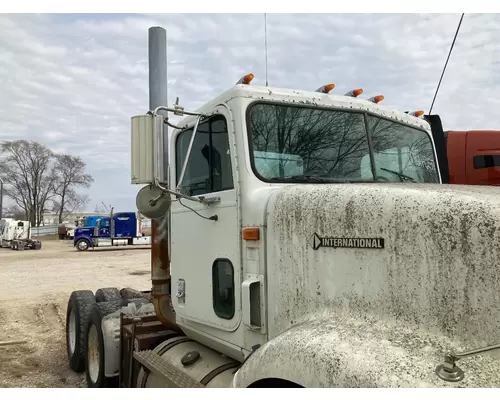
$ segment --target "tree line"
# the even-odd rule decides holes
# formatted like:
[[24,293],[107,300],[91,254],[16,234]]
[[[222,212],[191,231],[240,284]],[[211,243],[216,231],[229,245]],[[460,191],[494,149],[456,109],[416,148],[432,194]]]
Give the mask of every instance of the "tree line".
[[70,214],[85,207],[89,201],[89,196],[78,191],[89,188],[94,180],[92,176],[86,172],[86,164],[81,157],[68,154],[58,154],[37,141],[16,140],[0,142],[0,176],[4,183],[4,197],[13,200],[14,206],[5,209],[3,215],[30,221],[33,226],[38,226],[42,223],[45,212],[57,212],[59,224]]

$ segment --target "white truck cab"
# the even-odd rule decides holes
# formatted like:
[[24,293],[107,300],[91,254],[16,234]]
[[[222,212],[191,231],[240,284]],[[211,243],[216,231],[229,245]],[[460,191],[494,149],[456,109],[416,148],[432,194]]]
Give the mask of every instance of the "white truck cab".
[[[74,371],[85,370],[90,387],[103,387],[115,376],[121,387],[492,387],[500,386],[500,359],[492,350],[500,348],[500,188],[441,184],[442,161],[434,139],[443,133],[439,117],[399,111],[381,105],[382,95],[363,100],[361,88],[335,96],[332,83],[311,91],[253,86],[251,74],[195,112],[188,112],[176,103],[173,107],[161,106],[131,120],[131,182],[143,186],[135,199],[139,212],[152,220],[151,293],[110,290],[73,292],[68,304],[67,325],[68,358]],[[187,117],[175,126],[169,119],[171,114]],[[131,296],[145,300],[147,304],[132,304]],[[175,128],[169,136],[167,126]]]
[[33,249],[37,250],[41,249],[41,241],[31,239],[31,225],[30,221],[16,220],[12,218],[5,218],[0,220],[0,247],[10,248],[13,250],[22,250]]
[[[482,265],[485,260],[496,266],[496,251],[483,232],[485,223],[497,232],[494,216],[500,209],[499,189],[439,185],[442,181],[431,126],[420,112],[406,113],[380,105],[381,95],[368,100],[359,98],[361,89],[338,96],[324,90],[308,91],[252,86],[250,74],[235,86],[184,119],[170,137],[168,170],[160,150],[166,138],[164,127],[171,123],[155,110],[152,116],[133,119],[133,183],[151,183],[139,192],[137,204],[140,211],[154,218],[164,212],[169,236],[171,297],[175,325],[192,339],[239,362],[247,360],[237,372],[231,385],[242,388],[265,382],[270,378],[298,386],[446,386],[456,378],[455,364],[436,373],[436,367],[448,350],[484,346],[498,341],[497,326],[488,316],[493,303],[478,309],[467,302],[474,298],[478,302],[484,289],[493,296],[500,281],[485,279],[493,272]],[[470,369],[476,384],[490,386],[499,379],[482,375],[477,361]],[[394,375],[392,368],[409,360],[414,364],[402,373]],[[168,110],[181,115],[184,111],[177,105]],[[496,359],[487,361],[496,368],[500,365]],[[156,302],[156,313],[162,313],[160,302]],[[158,145],[146,150],[143,143]],[[414,341],[428,344],[415,348]],[[363,363],[368,354],[375,358]]]
[[[215,348],[219,347],[234,358],[243,360],[251,349],[247,344],[264,344],[277,328],[272,324],[268,326],[269,316],[273,322],[275,312],[266,292],[267,274],[277,260],[265,259],[273,254],[266,246],[266,237],[274,245],[279,238],[269,238],[269,206],[274,204],[277,195],[291,186],[302,186],[306,190],[315,190],[318,197],[327,190],[340,190],[347,185],[358,185],[369,190],[382,182],[400,182],[402,174],[415,182],[439,183],[440,176],[429,124],[424,120],[353,96],[338,96],[326,93],[262,87],[240,83],[196,111],[206,116],[199,123],[180,186],[179,181],[198,116],[191,116],[179,123],[186,128],[174,130],[170,140],[170,188],[192,197],[217,198],[216,202],[204,204],[181,198],[171,204],[171,257],[173,286],[182,285],[181,295],[172,298],[178,323],[182,330]],[[334,234],[326,229],[322,232],[311,225],[309,234]],[[372,169],[371,147],[377,163]],[[216,216],[217,220],[207,219]]]

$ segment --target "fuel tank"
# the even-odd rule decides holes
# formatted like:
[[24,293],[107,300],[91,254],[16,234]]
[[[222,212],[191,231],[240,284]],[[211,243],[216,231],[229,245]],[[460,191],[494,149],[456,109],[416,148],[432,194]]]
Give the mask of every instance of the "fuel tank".
[[[176,369],[183,372],[202,385],[211,388],[229,388],[234,374],[240,363],[233,360],[185,336],[178,336],[165,341],[155,348],[153,351],[165,361]],[[161,374],[147,371],[142,367],[138,374],[137,383],[137,387],[146,388],[159,388],[176,387],[170,386],[168,381]]]

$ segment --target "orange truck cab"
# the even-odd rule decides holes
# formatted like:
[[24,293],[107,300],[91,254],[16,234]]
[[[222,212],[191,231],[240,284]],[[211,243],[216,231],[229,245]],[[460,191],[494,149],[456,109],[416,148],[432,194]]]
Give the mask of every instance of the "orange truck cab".
[[450,184],[487,185],[496,185],[500,186],[500,131],[482,130],[476,130],[472,131],[444,131],[444,137],[447,153]]

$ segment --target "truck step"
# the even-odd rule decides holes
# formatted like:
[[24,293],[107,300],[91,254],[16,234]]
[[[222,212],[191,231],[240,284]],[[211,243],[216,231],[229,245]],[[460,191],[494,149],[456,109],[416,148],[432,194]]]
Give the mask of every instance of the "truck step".
[[134,352],[134,357],[144,368],[161,376],[168,381],[169,385],[178,388],[205,388],[202,384],[192,378],[188,375],[172,366],[156,353],[151,350],[143,350],[145,351]]

